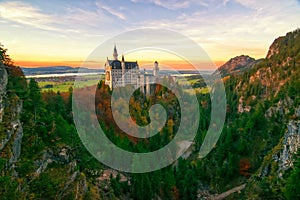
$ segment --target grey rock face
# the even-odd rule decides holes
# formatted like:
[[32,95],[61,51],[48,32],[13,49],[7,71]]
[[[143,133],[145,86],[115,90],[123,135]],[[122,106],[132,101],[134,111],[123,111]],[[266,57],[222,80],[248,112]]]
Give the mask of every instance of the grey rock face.
[[[17,162],[21,152],[21,146],[23,134],[23,129],[20,120],[20,115],[22,111],[22,101],[16,96],[9,99],[6,95],[8,80],[8,75],[6,70],[2,64],[0,64],[0,124],[3,123],[4,117],[7,118],[6,123],[1,125],[4,127],[4,132],[1,133],[0,148],[0,152],[8,143],[11,145],[10,148],[11,155],[9,159],[9,163],[13,166],[13,163]],[[5,114],[4,111],[5,107],[7,110]],[[9,141],[13,141],[10,144]]]
[[281,116],[288,114],[290,112],[289,109],[292,105],[293,104],[293,100],[290,98],[288,97],[284,99],[279,101],[276,106],[273,106],[269,108],[266,112],[265,116],[268,117],[272,117],[274,115],[279,114]]
[[279,177],[281,177],[284,171],[293,166],[293,155],[297,153],[297,152],[300,147],[300,120],[296,121],[292,120],[288,123],[287,127],[288,129],[284,137],[284,139],[282,143],[283,147],[280,153],[280,155],[277,161],[278,161],[278,165],[279,167],[278,171]]
[[[42,159],[38,160],[35,161],[35,165],[37,166],[37,170],[35,172],[37,177],[40,173],[41,173],[45,171],[48,165],[48,164],[53,163],[68,164],[71,162],[71,168],[73,164],[74,165],[70,160],[70,151],[71,151],[70,147],[66,146],[65,145],[58,153],[54,153],[52,150],[48,150],[44,152],[43,157]],[[76,160],[75,162],[75,166],[76,166]]]
[[6,95],[6,87],[8,79],[6,69],[3,68],[1,64],[0,65],[0,123],[2,123],[4,111],[4,108],[3,101]]
[[300,117],[300,106],[298,106],[298,108],[296,110],[295,115],[298,117]]
[[14,163],[17,162],[19,157],[21,153],[21,146],[23,135],[23,129],[21,124],[19,120],[17,120],[13,125],[13,130],[15,137],[14,136],[14,141],[12,147],[12,155],[9,161],[10,163]]

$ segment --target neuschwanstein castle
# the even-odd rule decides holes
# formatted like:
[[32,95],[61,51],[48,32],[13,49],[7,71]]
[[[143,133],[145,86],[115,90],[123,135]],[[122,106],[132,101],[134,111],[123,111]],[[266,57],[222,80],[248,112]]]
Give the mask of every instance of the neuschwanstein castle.
[[140,88],[141,92],[145,94],[151,94],[153,90],[153,85],[150,84],[155,82],[158,77],[159,69],[157,60],[154,63],[153,70],[153,74],[146,73],[145,69],[141,71],[137,61],[133,62],[126,61],[122,54],[122,61],[118,60],[118,54],[117,49],[115,44],[113,54],[113,60],[109,60],[108,57],[105,64],[105,84],[109,86],[111,90],[112,88],[119,87],[129,85],[133,85],[136,89]]

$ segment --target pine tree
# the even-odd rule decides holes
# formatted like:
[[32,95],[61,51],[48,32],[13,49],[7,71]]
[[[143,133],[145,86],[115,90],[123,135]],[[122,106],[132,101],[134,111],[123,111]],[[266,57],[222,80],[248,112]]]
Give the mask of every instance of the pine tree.
[[34,110],[34,121],[36,125],[36,122],[37,114],[40,104],[41,106],[42,100],[42,98],[40,89],[37,82],[33,79],[30,79],[29,86],[29,99]]

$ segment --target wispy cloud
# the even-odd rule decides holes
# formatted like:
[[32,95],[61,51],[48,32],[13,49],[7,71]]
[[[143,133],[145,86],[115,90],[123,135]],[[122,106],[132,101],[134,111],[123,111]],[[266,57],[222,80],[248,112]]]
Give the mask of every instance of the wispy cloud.
[[[163,8],[170,10],[177,10],[190,8],[194,6],[208,7],[210,5],[217,2],[219,3],[219,0],[131,0],[131,2],[136,3],[150,3]],[[228,0],[223,0],[224,2],[222,3],[226,4]]]
[[19,23],[19,24],[23,24],[32,26],[38,28],[48,30],[59,30],[55,27],[56,26],[50,25],[55,23],[57,21],[50,16],[45,14],[44,14],[37,8],[23,2],[17,1],[7,1],[9,2],[4,2],[0,3],[0,17],[3,19]]
[[[263,1],[257,0],[140,0],[120,1],[91,0],[87,1],[63,1],[55,0],[51,3],[44,1],[34,1],[0,0],[0,28],[1,40],[10,46],[20,55],[25,55],[28,60],[28,54],[24,44],[30,45],[31,49],[30,54],[42,55],[48,59],[50,52],[56,60],[58,55],[61,55],[61,59],[82,59],[99,42],[123,31],[146,27],[170,29],[186,35],[204,47],[214,60],[225,60],[240,53],[249,54],[257,58],[263,56],[268,47],[274,38],[296,28],[300,25],[300,5],[299,0],[286,0],[283,4],[281,0],[267,0]],[[155,41],[158,37],[148,36]],[[17,41],[16,44],[9,43],[9,41]],[[43,44],[39,43],[42,37]]]
[[136,3],[149,3],[149,2],[156,5],[167,9],[174,10],[186,8],[190,6],[191,1],[187,0],[152,0],[148,1],[144,0],[131,0],[131,2]]
[[68,32],[72,34],[77,34],[81,33],[90,34],[95,34],[89,32],[91,28],[98,29],[102,25],[106,23],[112,23],[113,21],[112,17],[107,14],[105,14],[104,10],[112,15],[124,20],[126,19],[124,15],[114,10],[109,7],[104,6],[98,7],[101,5],[96,2],[96,9],[91,8],[85,9],[79,7],[73,6],[67,6],[64,8],[64,12],[56,13],[57,12],[45,14],[45,10],[39,8],[28,3],[23,2],[19,1],[8,1],[4,2],[0,2],[0,22],[4,23],[7,22],[13,22],[19,25],[25,25],[44,30],[51,31],[63,32],[64,33]]
[[173,9],[175,10],[189,7],[191,1],[185,0],[151,0],[153,3],[159,6],[169,9]]
[[268,1],[261,2],[257,0],[224,0],[217,3],[213,0],[207,5],[207,9],[201,11],[191,12],[185,12],[174,19],[147,20],[139,23],[135,27],[150,27],[171,29],[182,33],[192,38],[206,49],[210,55],[214,55],[214,59],[222,59],[231,57],[241,53],[250,54],[258,58],[262,56],[266,52],[268,47],[274,38],[296,28],[300,25],[300,20],[299,15],[300,11],[299,6],[295,0],[287,1],[284,6],[279,0]]
[[105,16],[102,12],[97,11],[87,10],[81,8],[75,7],[68,7],[66,10],[66,12],[62,18],[61,16],[61,19],[62,23],[67,25],[72,26],[81,27],[79,26],[88,27],[86,26],[94,27],[98,27],[99,25],[100,24],[106,21],[110,21],[109,17]]
[[[97,2],[95,3],[97,7],[103,10],[116,17],[122,20],[126,20],[126,18],[124,14],[123,15],[122,10],[123,10],[125,9],[121,7],[120,9],[116,8],[112,8],[108,6],[101,4],[103,3]],[[119,11],[120,10],[122,11]]]

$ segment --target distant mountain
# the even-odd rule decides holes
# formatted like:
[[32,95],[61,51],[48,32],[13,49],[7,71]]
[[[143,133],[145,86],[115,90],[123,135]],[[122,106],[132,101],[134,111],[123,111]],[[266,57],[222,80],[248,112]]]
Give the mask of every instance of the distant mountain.
[[21,67],[21,68],[25,75],[31,75],[48,74],[55,74],[72,73],[77,73],[80,68],[80,72],[87,72],[85,73],[92,72],[103,72],[103,69],[96,69],[82,68],[77,67],[75,68],[68,66],[48,66],[46,67],[29,68]]
[[[242,56],[238,56],[231,59],[223,65],[220,67],[218,69],[222,77],[227,76],[232,74],[236,74],[250,69],[256,64],[260,62],[261,60],[262,59],[257,60],[247,55],[240,55]],[[213,73],[216,74],[216,73],[217,72]]]

